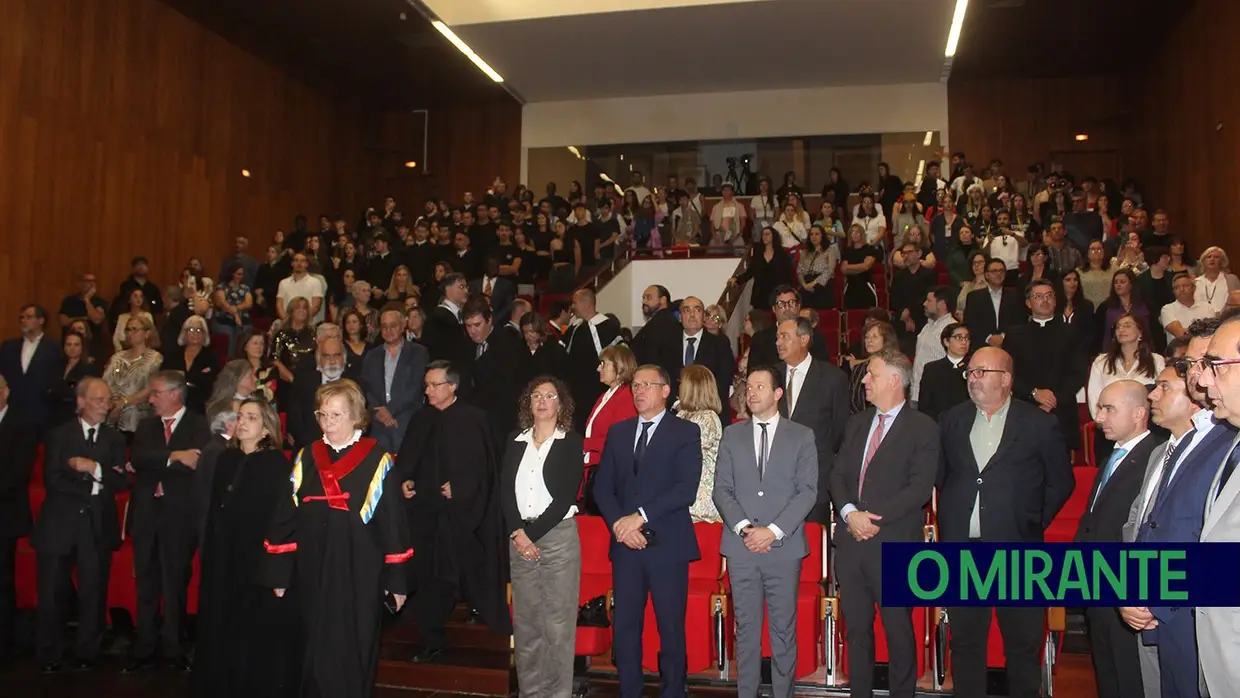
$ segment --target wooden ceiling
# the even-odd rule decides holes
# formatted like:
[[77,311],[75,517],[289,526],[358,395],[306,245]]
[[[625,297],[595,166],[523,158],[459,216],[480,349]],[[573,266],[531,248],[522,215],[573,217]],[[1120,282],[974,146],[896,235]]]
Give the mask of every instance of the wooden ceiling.
[[1148,61],[1171,30],[1188,12],[1195,0],[970,0],[958,51],[952,66],[952,79],[1055,78],[1128,74]]
[[305,83],[335,95],[361,98],[378,109],[467,105],[512,100],[501,86],[491,81],[447,41],[406,0],[163,0],[166,4]]

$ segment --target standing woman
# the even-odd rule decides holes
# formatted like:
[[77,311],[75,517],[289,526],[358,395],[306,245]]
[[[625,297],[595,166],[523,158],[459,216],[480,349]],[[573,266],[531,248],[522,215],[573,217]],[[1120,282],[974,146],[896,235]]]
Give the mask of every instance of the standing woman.
[[608,431],[613,424],[637,416],[630,385],[638,363],[628,346],[622,344],[605,348],[601,354],[598,369],[600,380],[607,388],[594,405],[587,419],[584,436],[584,466],[587,473],[582,489],[582,501],[592,503],[592,478],[589,471],[598,467]]
[[838,248],[832,245],[823,227],[817,224],[810,228],[808,240],[799,260],[797,268],[797,282],[803,290],[803,306],[819,310],[834,308],[834,286],[832,282],[839,261]]
[[260,397],[275,407],[275,397],[277,382],[277,371],[270,358],[267,335],[252,328],[241,335],[238,340],[236,349],[231,359],[244,359],[250,364],[254,372],[255,386],[253,394]]
[[519,325],[530,358],[528,364],[529,376],[549,375],[564,380],[568,358],[566,349],[552,333],[551,327],[541,313],[532,310],[522,316]]
[[259,564],[261,584],[282,598],[289,588],[295,588],[299,620],[305,640],[301,678],[295,694],[320,698],[367,698],[372,695],[379,654],[381,616],[386,591],[396,611],[405,604],[409,560],[413,557],[399,488],[385,486],[393,461],[374,439],[361,436],[369,420],[362,391],[352,380],[342,379],[317,388],[315,416],[325,436],[297,453],[290,481],[279,497],[264,544],[267,554]]
[[713,373],[704,366],[695,364],[682,368],[676,406],[676,417],[690,421],[698,425],[701,431],[701,442],[703,465],[696,497],[689,509],[693,522],[718,522],[722,521],[713,499],[713,494],[717,455],[723,428],[719,415],[723,411],[716,379]]
[[281,411],[288,412],[286,401],[289,392],[288,386],[293,382],[298,362],[303,360],[314,361],[313,355],[316,348],[316,339],[310,316],[310,304],[305,297],[296,297],[291,300],[288,307],[288,323],[280,328],[273,340],[274,347],[272,356],[278,375],[277,401]]
[[1240,290],[1240,279],[1229,271],[1229,260],[1223,249],[1214,245],[1205,249],[1199,259],[1200,274],[1195,280],[1195,301],[1209,307],[1212,312],[1219,313],[1225,308],[1227,297],[1231,291]]
[[192,683],[195,695],[212,698],[232,695],[297,696],[297,672],[298,652],[296,601],[291,597],[277,598],[259,584],[254,574],[265,556],[264,540],[271,517],[280,500],[287,499],[291,465],[281,450],[283,441],[278,418],[273,408],[263,400],[245,399],[238,409],[236,429],[227,449],[219,456],[212,481],[203,485],[209,488],[209,503],[201,558],[197,645]]
[[1130,269],[1120,269],[1115,272],[1111,282],[1111,291],[1105,302],[1095,310],[1095,324],[1102,338],[1101,352],[1109,351],[1114,338],[1113,330],[1119,318],[1124,315],[1132,315],[1138,317],[1144,327],[1150,327],[1150,311],[1143,298],[1136,281],[1136,276]]
[[751,307],[763,310],[770,310],[770,294],[777,286],[789,283],[794,277],[793,263],[788,253],[780,243],[779,233],[773,228],[769,227],[762,230],[759,241],[751,247],[745,270],[740,275],[729,280],[729,284],[743,284],[752,278],[754,283],[751,295]]
[[871,406],[867,398],[863,380],[866,375],[870,358],[886,350],[899,350],[897,336],[892,325],[886,322],[875,322],[867,326],[863,334],[863,350],[866,356],[856,357],[851,355],[844,357],[850,366],[850,397],[851,413],[855,415],[866,410]]
[[221,283],[213,295],[213,299],[216,311],[212,318],[217,332],[228,336],[227,355],[232,355],[238,337],[250,324],[250,309],[254,303],[250,287],[243,283],[245,269],[240,263],[234,263],[228,268],[226,279],[221,279]]
[[1058,301],[1057,312],[1063,322],[1076,329],[1078,338],[1084,347],[1092,347],[1096,331],[1093,304],[1083,296],[1079,271],[1071,270],[1061,276],[1057,295]]
[[129,293],[128,302],[128,310],[118,316],[113,336],[114,351],[119,352],[125,349],[125,327],[131,317],[145,315],[149,322],[154,323],[153,315],[147,310],[143,291],[139,288],[135,288]]
[[102,376],[111,391],[111,408],[107,421],[126,436],[127,441],[131,443],[139,422],[150,413],[148,380],[160,368],[163,358],[159,352],[149,348],[148,342],[154,334],[154,326],[147,317],[140,316],[128,319],[125,329],[128,348],[124,351],[113,354]]
[[849,232],[850,245],[841,254],[840,270],[847,277],[843,298],[843,309],[867,309],[877,306],[877,295],[872,279],[872,268],[883,259],[882,250],[866,242],[865,229],[860,223],[853,223]]
[[566,698],[572,694],[573,670],[581,563],[581,553],[576,521],[576,497],[581,479],[578,457],[584,446],[582,437],[572,431],[574,405],[568,387],[559,378],[543,375],[528,384],[518,404],[519,433],[508,442],[502,466],[500,498],[511,545],[509,550],[515,658],[521,698]]
[[83,334],[70,329],[65,335],[62,344],[62,358],[63,366],[61,379],[50,389],[50,401],[53,412],[53,420],[48,426],[57,426],[73,419],[77,413],[77,385],[85,377],[101,377],[102,367],[94,360],[89,351],[88,342]]
[[759,181],[759,193],[751,199],[751,208],[754,218],[753,226],[755,242],[759,242],[762,232],[768,227],[773,227],[778,219],[779,213],[779,207],[771,185],[771,180],[767,177],[762,177]]
[[346,374],[353,375],[359,372],[362,359],[370,346],[367,340],[368,334],[366,320],[361,310],[353,307],[344,312],[340,323],[346,352]]
[[184,320],[177,342],[178,346],[183,347],[182,351],[170,351],[163,361],[162,370],[173,370],[182,372],[185,376],[188,390],[185,406],[191,410],[205,415],[207,399],[211,394],[220,365],[218,357],[214,351],[209,350],[209,335],[206,322],[202,317],[195,315]]

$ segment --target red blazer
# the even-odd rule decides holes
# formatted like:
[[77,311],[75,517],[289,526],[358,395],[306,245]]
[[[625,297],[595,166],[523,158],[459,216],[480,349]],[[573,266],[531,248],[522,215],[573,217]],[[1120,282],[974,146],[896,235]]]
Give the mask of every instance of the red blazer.
[[586,457],[585,466],[599,465],[608,430],[612,425],[629,418],[636,417],[637,413],[630,387],[625,383],[619,387],[605,405],[600,410],[600,404],[605,396],[606,392],[596,402],[589,414],[595,415],[592,426],[584,440],[584,449]]

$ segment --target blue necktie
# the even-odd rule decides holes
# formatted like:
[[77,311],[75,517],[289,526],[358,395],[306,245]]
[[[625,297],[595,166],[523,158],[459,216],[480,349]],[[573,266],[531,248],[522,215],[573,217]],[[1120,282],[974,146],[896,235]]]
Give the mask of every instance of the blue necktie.
[[1096,504],[1109,480],[1112,476],[1118,465],[1128,453],[1128,449],[1121,449],[1117,448],[1112,453],[1104,470],[1099,477],[1101,478],[1093,500],[1090,506],[1091,512]]
[[693,365],[695,354],[694,347],[696,340],[696,338],[691,337],[686,339],[687,344],[685,350],[683,364],[685,366]]
[[649,436],[649,431],[653,424],[651,421],[641,422],[641,434],[638,439],[634,453],[633,469],[635,475],[638,471],[646,449]]

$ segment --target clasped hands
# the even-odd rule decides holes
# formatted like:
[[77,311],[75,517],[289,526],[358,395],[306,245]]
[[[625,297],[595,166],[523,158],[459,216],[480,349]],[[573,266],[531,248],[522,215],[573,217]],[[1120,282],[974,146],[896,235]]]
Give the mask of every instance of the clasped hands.
[[398,426],[397,421],[385,406],[382,406],[375,408],[375,419],[385,426],[390,428],[394,428]]
[[631,549],[638,550],[644,549],[647,545],[647,541],[642,532],[642,528],[646,521],[638,512],[617,519],[612,528],[616,540]]
[[1159,626],[1158,620],[1153,616],[1148,607],[1120,607],[1119,612],[1122,620],[1135,631],[1151,630]]
[[528,560],[538,560],[540,556],[539,550],[522,529],[518,529],[511,537],[512,544],[519,554],[524,558]]
[[847,523],[849,530],[857,541],[864,541],[872,538],[877,535],[880,529],[875,523],[883,518],[879,515],[864,511],[855,510],[848,514],[847,519]]
[[[401,610],[406,600],[406,595],[402,594],[392,594],[396,607],[396,611]],[[285,595],[286,589],[280,588],[272,590],[276,597],[281,598]]]
[[[416,493],[414,480],[406,480],[401,484],[403,497],[410,500]],[[450,482],[445,482],[440,489],[441,494],[445,499],[452,500],[452,492]]]
[[769,527],[756,527],[748,524],[741,532],[742,539],[746,548],[751,552],[761,554],[769,553],[776,539],[775,533],[771,531]]

